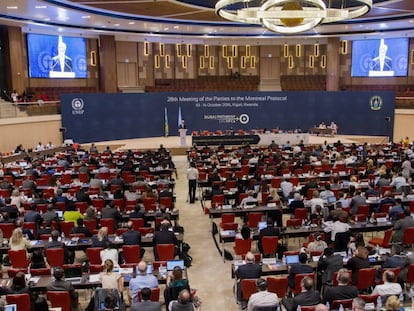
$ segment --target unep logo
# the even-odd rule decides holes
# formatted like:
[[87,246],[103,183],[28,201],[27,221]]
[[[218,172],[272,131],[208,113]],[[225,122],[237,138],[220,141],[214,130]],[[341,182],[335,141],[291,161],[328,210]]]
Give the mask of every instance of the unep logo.
[[71,103],[72,107],[72,114],[76,114],[80,115],[84,113],[83,107],[84,109],[84,103],[82,98],[74,98]]
[[239,117],[239,120],[241,124],[247,124],[249,121],[249,115],[245,114],[241,114]]

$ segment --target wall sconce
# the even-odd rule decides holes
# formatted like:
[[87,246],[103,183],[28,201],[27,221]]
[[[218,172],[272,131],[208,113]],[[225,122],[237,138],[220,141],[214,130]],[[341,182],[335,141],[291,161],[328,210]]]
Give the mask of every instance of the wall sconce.
[[165,56],[165,47],[164,43],[159,43],[159,48],[160,56]]
[[227,57],[227,65],[228,69],[233,69],[233,57]]
[[225,58],[227,57],[228,52],[227,45],[222,45],[222,57]]
[[326,55],[322,55],[321,58],[321,60],[320,64],[321,68],[325,69],[325,67],[326,69],[327,59]]
[[97,51],[91,51],[90,54],[90,64],[91,66],[95,66],[97,65],[96,52]]
[[288,44],[284,44],[283,49],[283,54],[284,58],[288,58],[289,54],[289,46]]
[[288,57],[288,68],[290,69],[294,68],[294,62],[293,57],[294,56],[290,55]]
[[295,49],[296,58],[297,57],[301,57],[301,54],[302,48],[300,44],[296,44]]
[[160,68],[160,55],[155,55],[154,58],[154,64],[155,68]]
[[165,61],[165,68],[170,68],[170,55],[168,54],[166,54],[164,59]]
[[411,50],[410,53],[410,63],[413,64],[414,64],[414,50]]
[[236,45],[232,45],[232,57],[237,57],[238,53],[238,46]]
[[347,55],[348,51],[348,40],[343,40],[341,41],[340,54],[345,55]]
[[256,58],[255,56],[251,56],[250,59],[250,67],[251,69],[255,69],[256,67]]
[[192,57],[192,44],[187,44],[186,47],[186,51],[187,57]]
[[183,55],[181,56],[182,68],[186,69],[188,66],[188,57],[185,55]]
[[149,56],[150,52],[150,43],[148,41],[144,41],[144,56]]
[[245,56],[248,57],[252,56],[251,55],[251,45],[247,45],[245,46],[246,50]]
[[210,53],[210,46],[208,45],[204,45],[204,55],[207,59],[209,57]]
[[243,69],[247,68],[246,67],[246,56],[241,56],[240,61],[240,67]]
[[176,54],[179,58],[180,57],[182,56],[182,52],[181,47],[183,46],[179,43],[178,42],[175,46],[176,50]]
[[315,59],[314,55],[309,55],[309,61],[308,59],[309,64],[309,68],[314,68],[314,65]]
[[315,57],[319,57],[320,49],[320,47],[318,43],[314,44],[314,55]]
[[214,56],[210,56],[209,59],[209,69],[214,69],[215,67],[215,65]]
[[204,60],[205,60],[204,56],[200,56],[199,59],[199,69],[204,69],[205,67]]

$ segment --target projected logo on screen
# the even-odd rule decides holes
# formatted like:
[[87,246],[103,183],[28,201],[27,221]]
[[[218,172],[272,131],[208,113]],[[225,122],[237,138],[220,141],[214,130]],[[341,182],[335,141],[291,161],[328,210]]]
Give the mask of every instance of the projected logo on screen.
[[249,121],[249,116],[246,114],[241,114],[239,118],[240,123],[243,124],[247,124]]
[[84,103],[82,98],[74,98],[71,103],[72,107],[72,114],[75,115],[82,115],[84,112]]

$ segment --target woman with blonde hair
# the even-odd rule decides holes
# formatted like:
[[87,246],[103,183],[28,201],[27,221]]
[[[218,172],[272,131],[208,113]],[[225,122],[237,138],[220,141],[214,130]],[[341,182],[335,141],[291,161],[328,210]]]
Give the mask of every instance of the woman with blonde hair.
[[395,295],[392,295],[387,298],[385,305],[385,310],[388,311],[393,311],[404,310],[399,299],[400,298]]
[[114,262],[110,259],[106,259],[104,262],[104,270],[100,275],[100,279],[102,284],[102,288],[112,289],[114,288],[118,289],[119,293],[122,293],[124,288],[123,283],[124,285],[124,278],[117,272],[113,272],[114,266]]
[[13,250],[23,250],[23,249],[27,251],[28,248],[31,248],[31,244],[30,243],[23,235],[22,229],[21,228],[17,228],[13,230],[10,240],[10,249]]
[[101,227],[98,232],[98,233],[92,236],[92,247],[101,247],[106,248],[109,242],[108,237],[108,227]]
[[10,197],[11,201],[10,203],[11,205],[15,205],[18,209],[21,214],[24,210],[24,209],[23,205],[26,201],[23,195],[20,194],[18,189],[14,189]]

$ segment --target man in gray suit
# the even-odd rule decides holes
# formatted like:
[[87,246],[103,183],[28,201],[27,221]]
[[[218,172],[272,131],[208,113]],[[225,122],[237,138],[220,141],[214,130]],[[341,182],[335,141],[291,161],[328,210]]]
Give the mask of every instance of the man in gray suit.
[[405,209],[404,212],[405,217],[404,218],[397,221],[394,226],[394,232],[391,241],[393,243],[402,243],[403,241],[405,229],[410,227],[414,227],[414,220],[411,216],[410,211],[409,209]]
[[147,287],[146,287],[141,290],[142,301],[141,302],[133,303],[131,306],[130,311],[161,311],[161,305],[159,301],[155,302],[150,300],[151,294],[151,289]]

